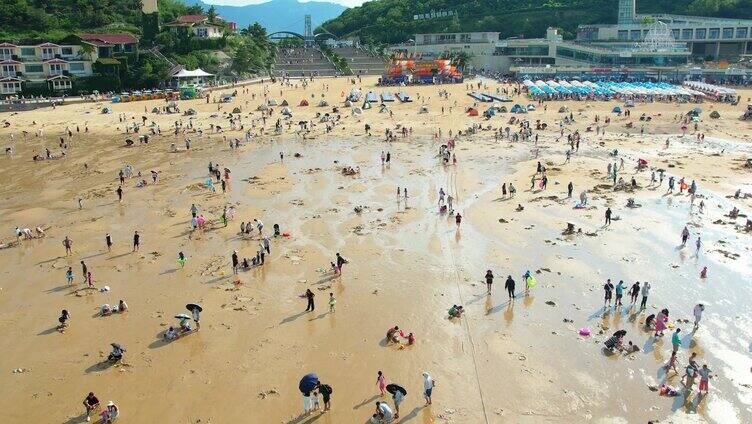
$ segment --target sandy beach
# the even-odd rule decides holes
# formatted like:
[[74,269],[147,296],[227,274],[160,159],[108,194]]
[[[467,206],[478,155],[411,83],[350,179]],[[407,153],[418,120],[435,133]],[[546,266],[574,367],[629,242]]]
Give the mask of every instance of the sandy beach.
[[[752,155],[752,122],[738,120],[752,92],[743,90],[740,104],[637,103],[627,118],[610,112],[619,102],[551,101],[524,115],[469,116],[463,111],[474,104],[466,86],[375,87],[376,79],[337,79],[244,86],[233,102],[221,104],[199,99],[178,101],[181,112],[193,107],[193,132],[172,134],[176,120],[187,127],[190,116],[151,113],[164,99],[126,103],[83,103],[0,116],[0,141],[14,153],[0,157],[0,240],[0,339],[5,341],[0,358],[0,422],[84,423],[83,400],[91,390],[103,404],[113,399],[124,423],[368,423],[378,400],[394,405],[391,396],[381,397],[376,384],[377,371],[409,391],[400,409],[399,423],[609,423],[682,422],[745,423],[752,418],[752,233],[743,230],[752,205],[752,169],[743,166]],[[698,396],[698,379],[687,396],[665,397],[647,387],[664,382],[678,388],[691,351],[713,371],[708,395]],[[239,235],[240,223],[260,219],[268,236],[276,223],[290,237],[274,237],[263,265],[239,272],[236,286],[230,256],[255,257],[261,237]],[[374,107],[356,116],[342,102],[352,87],[378,92],[407,91],[415,101],[389,103],[391,114]],[[652,289],[644,312],[624,298],[624,308],[603,308],[603,283],[650,281]],[[312,371],[333,388],[331,411],[304,416],[298,380]],[[495,137],[494,130],[508,126],[510,116],[549,124],[536,145]],[[189,302],[202,304],[201,330],[168,342],[161,337]],[[266,98],[289,101],[293,117],[278,135],[273,131],[281,106],[264,123],[257,108]],[[652,168],[699,185],[696,199],[650,182]],[[640,350],[630,354],[604,352],[604,341],[621,328]],[[210,162],[232,171],[225,193],[205,187]],[[671,311],[665,337],[653,338],[644,318],[665,308]],[[624,158],[619,177],[636,180],[637,189],[615,191],[606,167]],[[395,325],[416,336],[414,346],[386,344],[386,331]],[[676,116],[698,106],[703,109],[696,132],[691,124],[684,137]],[[671,355],[671,332],[682,327],[676,374],[663,368]],[[452,196],[463,223],[439,211],[439,189]],[[457,162],[444,165],[437,153],[452,131]],[[118,171],[128,164],[143,175],[125,179],[122,203],[117,200]],[[547,168],[548,188],[528,190],[538,162]],[[423,407],[423,371],[435,379],[432,407]],[[14,228],[44,228],[45,237],[16,241]],[[112,365],[105,360],[114,341],[127,349],[123,363]],[[130,306],[126,313],[100,317],[101,304],[116,305],[121,298]],[[582,135],[580,147],[566,164],[567,135],[577,130]],[[336,114],[331,107],[338,106],[341,118],[329,132],[315,114]],[[191,230],[191,204],[209,220],[204,230]],[[340,276],[329,272],[337,251],[348,260]],[[517,282],[516,299],[510,302],[503,286],[508,274]],[[65,157],[34,162],[33,155],[60,155],[60,137],[68,146]],[[698,329],[693,331],[693,307],[702,302],[706,309]],[[152,122],[162,130],[145,144],[137,142]],[[87,289],[80,270],[83,259],[92,273],[94,289]],[[235,216],[225,227],[218,221],[224,207],[234,206]],[[525,295],[523,275],[528,269],[539,283]],[[72,315],[63,334],[56,329],[62,308]],[[461,318],[448,320],[447,311],[455,303],[467,310]],[[305,289],[315,293],[316,311],[306,313]],[[570,109],[574,122],[560,129],[562,105]],[[486,295],[485,273],[489,268],[496,275],[491,295]],[[240,107],[238,128],[232,131],[226,114]],[[489,92],[516,87],[482,79]],[[598,116],[606,135],[585,131]],[[126,125],[140,122],[147,119],[139,134],[126,134]],[[501,186],[512,182],[518,191],[513,198],[502,195]],[[678,244],[685,224],[692,235],[685,249]],[[582,190],[587,192],[588,207],[574,210]],[[131,250],[134,230],[142,236],[138,253]],[[299,120],[317,123],[304,137]],[[72,254],[65,256],[64,237],[73,239]],[[342,175],[346,166],[360,167],[357,175]],[[617,219],[604,227],[607,206]],[[74,286],[65,282],[68,266],[74,271]],[[337,300],[335,313],[328,310],[330,292]],[[384,140],[387,128],[398,134],[394,142]],[[381,151],[390,152],[390,164],[381,164]],[[648,161],[648,169],[636,170],[638,158]],[[457,137],[475,123],[483,129]],[[109,253],[104,238],[109,233],[115,243]],[[188,258],[182,269],[176,260],[180,251]],[[741,211],[737,220],[727,216],[733,206]],[[700,253],[694,252],[697,235],[703,237]],[[396,196],[397,187],[407,188],[409,197]],[[569,181],[574,185],[574,198],[566,198]],[[237,150],[229,147],[235,137],[243,142]],[[316,107],[323,94],[330,107]],[[562,235],[569,222],[576,232]],[[630,197],[641,207],[626,207]],[[514,103],[531,103],[518,95]],[[305,98],[312,106],[296,106]],[[413,130],[403,138],[402,126]]]

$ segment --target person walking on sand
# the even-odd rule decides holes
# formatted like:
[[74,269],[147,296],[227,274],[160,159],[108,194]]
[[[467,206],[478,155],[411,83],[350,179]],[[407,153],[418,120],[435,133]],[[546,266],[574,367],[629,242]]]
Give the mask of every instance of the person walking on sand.
[[237,250],[234,250],[231,256],[233,274],[237,275],[238,273],[238,269],[239,261],[238,254]]
[[307,289],[305,295],[307,299],[307,307],[306,312],[313,312],[315,308],[314,300],[315,294],[309,289]]
[[508,276],[505,283],[505,289],[507,290],[510,301],[511,300],[515,298],[515,282],[512,278],[510,274]]
[[380,391],[381,396],[385,396],[386,394],[386,380],[381,370],[380,369],[377,373],[377,379],[376,384],[378,388]]
[[702,246],[701,236],[698,235],[698,236],[695,243],[696,245],[696,250],[695,255],[698,257]]
[[685,226],[681,234],[681,241],[682,239],[681,246],[682,248],[685,247],[686,243],[688,240],[690,235],[687,226]]
[[641,311],[642,310],[646,309],[646,304],[649,294],[651,288],[651,284],[649,282],[645,282],[642,287],[641,290],[642,298],[640,306]]
[[432,391],[435,385],[434,381],[431,376],[427,371],[422,373],[423,378],[424,390],[424,398],[426,402],[426,406],[433,404],[431,398],[432,396]]
[[455,220],[458,230],[461,224],[462,218],[461,214],[458,212],[455,217]]
[[695,306],[693,310],[694,320],[694,327],[696,330],[699,326],[700,320],[701,322],[702,315],[705,309],[704,305],[702,303],[695,305]]
[[344,264],[348,263],[348,261],[340,255],[339,251],[337,254],[336,252],[336,274],[341,275],[342,273],[342,268]]
[[111,252],[112,244],[113,246],[113,241],[111,236],[108,232],[105,237],[105,240],[108,252]]
[[66,255],[67,256],[68,256],[73,253],[72,252],[72,247],[73,241],[66,235],[62,243],[65,249]]
[[329,296],[329,303],[330,313],[334,313],[335,311],[336,300],[332,293],[330,291]]
[[139,231],[134,231],[133,240],[133,252],[138,252],[140,247],[140,236],[138,232]]
[[707,394],[709,389],[709,379],[713,377],[710,370],[707,365],[708,364],[703,364],[702,368],[697,371],[700,377],[699,389],[699,393],[702,394],[704,393]]
[[66,280],[69,285],[73,285],[74,278],[74,274],[72,270],[72,267],[68,267],[67,271],[66,272]]
[[634,283],[631,287],[629,291],[630,297],[630,301],[631,305],[635,305],[636,304],[637,298],[640,292],[640,285],[639,281]]
[[119,186],[116,190],[116,192],[120,203],[121,202],[122,204],[123,196],[123,191],[122,186]]
[[487,289],[487,294],[490,295],[493,282],[494,276],[491,270],[487,270],[485,277],[486,281]]
[[605,213],[605,226],[609,226],[611,223],[612,212],[610,208],[611,207],[608,207]]
[[567,197],[570,198],[572,197],[573,189],[574,187],[572,182],[571,181],[568,183],[567,192]]
[[88,268],[87,264],[82,260],[80,262],[82,270],[83,283],[84,282],[86,282],[87,278]]
[[624,288],[625,288],[623,280],[620,280],[615,287],[615,291],[616,295],[614,306],[615,308],[618,306],[623,306],[622,301]]
[[682,330],[678,327],[672,335],[672,348],[674,353],[678,351],[678,350],[681,345],[681,339],[679,335],[680,331]]
[[671,368],[678,376],[678,369],[677,371],[676,366],[677,352],[673,350],[670,358],[668,362],[665,366],[666,372],[668,372]]
[[607,282],[603,286],[605,294],[604,299],[604,309],[606,306],[611,307],[612,295],[614,287],[610,279],[607,279]]

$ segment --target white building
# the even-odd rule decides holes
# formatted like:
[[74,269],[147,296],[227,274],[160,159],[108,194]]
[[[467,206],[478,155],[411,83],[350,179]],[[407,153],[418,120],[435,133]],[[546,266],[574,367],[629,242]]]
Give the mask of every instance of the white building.
[[[210,21],[208,17],[204,15],[184,15],[178,17],[172,22],[164,25],[169,28],[171,32],[177,35],[181,34],[192,33],[195,37],[207,39],[220,38],[224,35],[225,27],[220,18],[216,18],[214,22]],[[232,27],[232,22],[228,24]]]
[[416,34],[415,39],[403,44],[393,46],[389,48],[389,52],[408,58],[436,59],[443,55],[448,55],[459,52],[465,52],[470,56],[469,65],[478,69],[494,69],[499,67],[499,58],[494,57],[494,52],[499,41],[499,32],[471,32],[469,33],[449,33],[427,34]]
[[93,58],[86,55],[81,45],[74,45],[70,44],[60,45],[48,42],[35,45],[17,45],[9,43],[0,43],[0,94],[6,95],[20,92],[24,81],[40,82],[48,81],[53,90],[66,90],[72,87],[71,77],[92,75],[92,68]]
[[37,44],[28,44],[0,43],[0,95],[13,95],[22,91],[23,83],[47,83],[50,89],[57,91],[70,90],[76,77],[84,77],[93,75],[93,64],[101,58],[109,58],[114,54],[137,53],[138,38],[130,34],[80,34],[80,44],[59,44],[48,42]]
[[577,28],[577,42],[594,43],[609,45],[623,45],[643,41],[654,22],[661,22],[665,24],[675,40],[686,44],[693,57],[699,59],[710,58],[714,60],[723,59],[735,59],[742,55],[752,54],[752,20],[704,17],[665,14],[643,15],[636,13],[635,0],[619,0],[618,19],[617,24],[603,25],[583,25]]

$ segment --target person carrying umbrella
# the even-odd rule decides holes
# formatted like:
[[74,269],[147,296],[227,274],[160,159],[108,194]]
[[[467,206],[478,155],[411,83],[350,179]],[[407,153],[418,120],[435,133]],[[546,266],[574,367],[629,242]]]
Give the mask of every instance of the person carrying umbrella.
[[193,331],[189,323],[189,322],[191,318],[188,314],[180,313],[182,314],[175,315],[175,318],[179,320],[179,325],[181,332],[185,332],[185,333]]
[[193,319],[196,324],[196,330],[198,331],[200,328],[200,313],[202,312],[202,308],[201,306],[197,304],[190,303],[186,305],[186,309],[190,311],[192,314]]
[[395,419],[399,418],[400,409],[400,405],[404,399],[407,393],[406,389],[399,385],[393,383],[386,386],[386,391],[391,394],[394,402],[395,408],[395,413],[394,417]]
[[312,410],[312,400],[310,396],[312,391],[320,384],[318,377],[315,373],[309,373],[302,377],[299,383],[299,391],[303,394],[304,400],[304,415],[308,415]]

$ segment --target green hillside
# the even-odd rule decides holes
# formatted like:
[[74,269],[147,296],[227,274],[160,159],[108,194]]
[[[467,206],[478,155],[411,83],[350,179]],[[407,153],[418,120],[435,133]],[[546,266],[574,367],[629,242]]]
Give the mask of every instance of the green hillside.
[[[0,9],[0,40],[20,43],[45,41],[74,43],[79,41],[73,35],[85,32],[129,32],[141,37],[140,54],[121,54],[115,57],[117,66],[106,68],[104,62],[93,63],[94,76],[76,78],[74,92],[95,90],[104,91],[116,91],[124,89],[157,87],[168,79],[171,63],[147,51],[154,45],[159,46],[161,54],[188,69],[201,68],[211,73],[241,77],[250,73],[267,72],[273,62],[275,52],[267,37],[266,30],[257,23],[220,38],[208,39],[197,38],[190,33],[173,34],[165,27],[150,40],[142,34],[143,18],[141,11],[141,0],[3,0],[3,5]],[[215,12],[213,6],[204,11],[200,5],[187,6],[179,0],[159,0],[159,18],[162,23],[171,22],[179,15],[204,14],[211,17]],[[217,55],[220,50],[232,58],[231,64],[222,67]],[[36,92],[24,89],[25,94],[49,94],[49,87],[45,85]]]
[[[0,9],[0,40],[18,41],[28,39],[43,39],[58,41],[75,32],[111,31],[125,31],[140,35],[141,15],[141,0],[3,0],[3,5]],[[184,14],[200,13],[200,6],[187,6],[176,0],[159,0],[160,16],[163,22],[171,21],[176,15]]]
[[[362,42],[375,44],[400,42],[412,38],[415,33],[474,31],[499,31],[503,37],[519,36],[534,37],[544,35],[546,27],[560,27],[567,38],[574,38],[577,25],[593,23],[615,23],[618,0],[421,0],[373,0],[358,7],[347,10],[340,16],[325,23],[320,27],[340,37],[349,36],[359,36]],[[752,18],[752,0],[637,0],[637,13],[666,13],[741,18]],[[412,16],[433,11],[456,11],[458,16],[439,19],[414,21]]]

